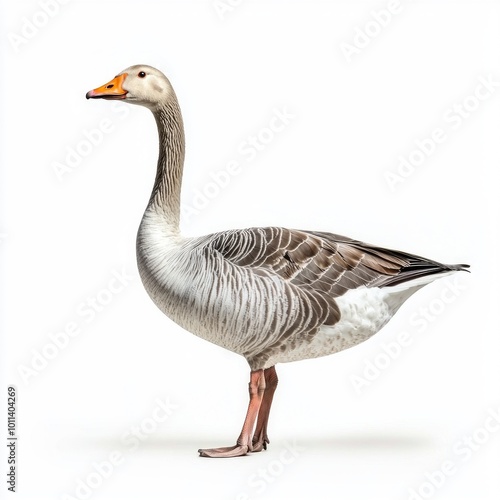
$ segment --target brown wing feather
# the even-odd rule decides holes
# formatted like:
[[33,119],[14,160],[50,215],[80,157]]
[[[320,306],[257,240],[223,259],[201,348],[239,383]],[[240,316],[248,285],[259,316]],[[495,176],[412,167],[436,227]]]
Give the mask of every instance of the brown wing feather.
[[277,275],[297,286],[324,293],[331,297],[341,296],[349,290],[364,286],[392,286],[422,276],[439,273],[454,269],[464,269],[465,266],[448,266],[417,256],[373,246],[335,234],[295,230],[276,227],[266,227],[224,232],[217,235],[212,242],[212,247],[217,250],[227,259],[237,265],[251,268],[260,273]]

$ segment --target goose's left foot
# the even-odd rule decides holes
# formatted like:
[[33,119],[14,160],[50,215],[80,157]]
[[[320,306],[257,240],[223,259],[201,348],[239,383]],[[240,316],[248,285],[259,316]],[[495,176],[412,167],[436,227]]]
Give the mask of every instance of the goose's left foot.
[[[265,370],[261,370],[251,371],[249,387],[250,399],[246,417],[243,426],[241,433],[235,446],[206,449],[199,449],[198,451],[201,457],[222,458],[241,456],[245,455],[250,452],[258,452],[268,448],[269,440],[267,434],[267,428],[270,410],[274,394],[278,381],[277,375],[274,366]],[[252,432],[255,425],[255,432],[252,439]]]
[[228,458],[233,457],[242,456],[246,455],[250,448],[246,445],[236,445],[231,447],[225,447],[209,449],[199,449],[200,457],[221,458]]
[[202,449],[198,450],[201,457],[223,458],[246,455],[248,451],[252,451],[252,434],[262,401],[265,388],[265,381],[264,370],[259,370],[251,371],[250,376],[249,391],[250,399],[246,416],[242,430],[235,446],[231,447],[225,447],[209,449]]

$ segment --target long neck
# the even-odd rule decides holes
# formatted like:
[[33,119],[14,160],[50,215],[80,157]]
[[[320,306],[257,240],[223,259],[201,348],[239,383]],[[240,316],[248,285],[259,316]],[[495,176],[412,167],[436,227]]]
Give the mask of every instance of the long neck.
[[184,131],[181,113],[177,100],[171,96],[169,103],[162,104],[159,108],[153,111],[157,124],[159,136],[159,153],[156,177],[153,189],[147,210],[152,210],[165,216],[169,229],[175,233],[179,233],[180,205],[180,198],[185,149]]

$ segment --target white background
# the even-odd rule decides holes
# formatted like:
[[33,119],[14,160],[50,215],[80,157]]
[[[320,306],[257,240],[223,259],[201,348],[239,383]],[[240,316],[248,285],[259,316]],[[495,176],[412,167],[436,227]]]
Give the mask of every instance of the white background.
[[[2,408],[6,408],[6,385],[15,384],[18,392],[18,499],[84,498],[74,490],[94,472],[93,463],[107,461],[111,453],[121,452],[122,462],[91,492],[92,499],[278,499],[282,498],[405,499],[420,488],[421,498],[490,500],[500,495],[500,432],[481,430],[491,411],[500,411],[498,352],[498,140],[500,129],[499,85],[456,128],[444,116],[474,93],[482,77],[500,81],[500,2],[404,1],[386,26],[348,61],[342,50],[388,2],[247,0],[219,15],[212,1],[72,1],[34,31],[25,27],[26,20],[44,23],[39,2],[2,2],[2,240]],[[280,381],[270,421],[271,446],[266,452],[230,460],[198,459],[197,448],[233,444],[240,430],[247,404],[248,369],[245,360],[182,331],[155,308],[142,288],[135,266],[135,235],[153,183],[157,151],[155,123],[146,109],[84,99],[86,91],[105,83],[126,66],[147,62],[167,73],[176,90],[186,125],[187,153],[183,200],[187,205],[229,161],[237,161],[241,171],[197,215],[183,220],[183,231],[193,235],[237,227],[274,225],[330,231],[451,263],[468,261],[474,272],[437,281],[414,296],[383,331],[364,344],[331,357],[278,366]],[[445,130],[446,140],[392,191],[383,174],[397,168],[399,155],[408,156],[436,127]],[[238,151],[241,143],[267,126],[275,110],[285,108],[295,117],[251,162]],[[54,164],[65,163],[69,148],[76,148],[105,118],[111,129],[78,165],[58,179]],[[31,368],[33,360],[72,321],[81,331],[34,375],[21,377],[19,367]],[[78,307],[105,290],[114,270],[133,277],[91,321]],[[395,342],[404,331],[412,341],[358,392],[353,384],[371,362],[383,363],[384,346]],[[447,461],[454,471],[439,488],[423,484]],[[157,397],[177,406],[163,423],[153,422]],[[149,432],[134,451],[122,438],[141,423]],[[472,435],[482,442],[467,457],[463,438]],[[422,321],[421,311],[431,307],[436,313]],[[6,438],[5,409],[2,413],[2,443]],[[31,37],[20,43],[23,28]],[[7,465],[2,453],[2,478]]]

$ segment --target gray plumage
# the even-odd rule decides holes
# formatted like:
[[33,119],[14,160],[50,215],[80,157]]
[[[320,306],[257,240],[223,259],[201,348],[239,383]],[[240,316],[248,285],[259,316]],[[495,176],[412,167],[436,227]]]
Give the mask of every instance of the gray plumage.
[[[227,231],[196,238],[183,238],[179,229],[181,184],[184,159],[184,133],[182,119],[177,99],[168,79],[159,71],[148,66],[131,66],[109,83],[88,93],[87,98],[122,99],[148,107],[154,113],[159,133],[159,155],[155,183],[137,235],[137,256],[139,271],[145,288],[156,305],[177,324],[196,335],[245,357],[251,367],[250,404],[241,435],[234,447],[199,450],[202,456],[235,456],[265,448],[267,442],[267,418],[277,380],[274,364],[332,354],[363,342],[382,328],[413,293],[436,278],[467,269],[467,265],[446,265],[407,253],[382,248],[330,233],[270,227]],[[252,429],[257,420],[255,434],[252,440]]]
[[[329,354],[369,338],[376,328],[383,326],[406,298],[428,281],[450,271],[461,270],[466,266],[450,266],[398,251],[384,249],[330,233],[303,231],[274,227],[233,230],[197,238],[183,238],[179,231],[180,197],[184,156],[184,134],[181,113],[173,90],[169,84],[162,93],[169,98],[152,110],[158,125],[160,147],[156,178],[152,194],[138,233],[137,254],[139,269],[145,288],[159,308],[182,327],[207,340],[244,356],[252,369],[265,368],[271,363],[295,359],[294,351],[302,352],[305,358]],[[386,290],[419,279],[414,286],[404,290],[387,311],[383,306],[381,311],[386,317],[358,336],[353,331],[352,342],[337,342],[333,336],[321,343],[325,352],[305,349],[324,328],[334,327],[343,317],[336,300],[350,291],[366,287]]]

